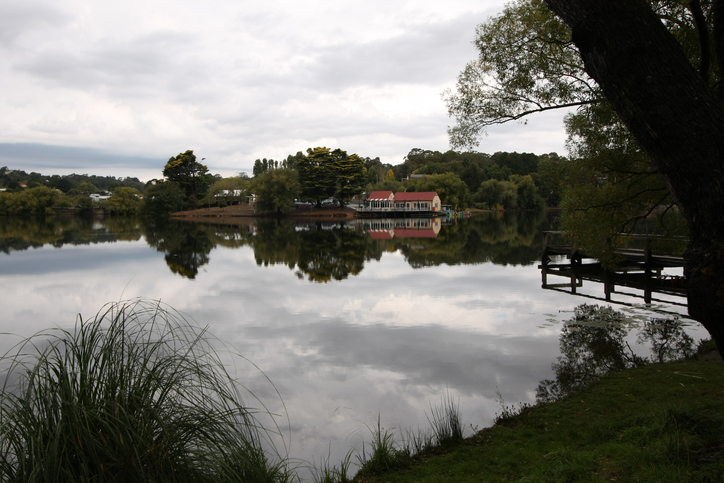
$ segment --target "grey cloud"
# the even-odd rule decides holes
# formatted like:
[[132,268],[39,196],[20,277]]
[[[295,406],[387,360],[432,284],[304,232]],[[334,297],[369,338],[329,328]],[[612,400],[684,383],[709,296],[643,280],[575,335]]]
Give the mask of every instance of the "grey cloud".
[[130,167],[145,168],[149,166],[163,166],[167,160],[152,158],[111,153],[99,149],[70,147],[25,143],[0,143],[0,165],[7,166],[11,168],[27,170],[48,169],[49,171],[41,174],[55,174],[54,169],[75,169],[80,173],[88,169],[93,169],[101,165],[122,167],[126,168]]
[[54,7],[31,1],[5,1],[0,4],[0,45],[9,46],[15,43],[25,34],[36,31],[46,29],[54,30],[70,22],[71,18],[68,14]]
[[351,85],[373,85],[377,86],[398,83],[427,85],[446,82],[461,69],[467,56],[465,50],[460,48],[471,40],[471,32],[474,25],[468,18],[458,18],[447,23],[415,26],[411,28],[402,36],[366,44],[352,44],[335,47],[334,51],[328,50],[318,57],[314,79],[326,85],[345,87]]
[[112,90],[118,94],[131,93],[135,96],[141,95],[145,92],[179,95],[191,88],[198,80],[197,73],[205,69],[202,63],[192,54],[194,41],[192,37],[172,32],[158,32],[124,42],[102,42],[85,51],[75,52],[53,49],[44,50],[25,57],[13,65],[15,69],[41,79],[53,85],[86,90]]
[[290,339],[295,346],[302,348],[308,355],[298,356],[295,362],[297,372],[313,372],[317,366],[339,368],[338,377],[344,378],[352,369],[364,367],[401,374],[401,383],[414,386],[436,385],[445,386],[462,394],[471,395],[491,392],[498,385],[503,385],[511,392],[524,393],[531,379],[541,380],[551,376],[550,364],[559,352],[557,337],[546,342],[536,337],[505,337],[455,330],[440,326],[401,327],[392,330],[387,325],[357,326],[336,320],[316,323],[308,323],[282,329],[265,327],[247,328],[244,332],[254,340]]
[[259,76],[254,73],[248,73],[244,80],[245,85],[269,87],[274,84],[285,85],[292,82],[312,91],[342,90],[351,87],[372,85],[378,87],[399,83],[428,85],[446,82],[453,78],[474,54],[472,47],[465,49],[472,39],[476,22],[467,17],[459,17],[444,23],[407,26],[404,33],[387,39],[363,43],[346,42],[324,47],[312,48],[308,46],[289,46],[291,57],[289,63],[284,69]]

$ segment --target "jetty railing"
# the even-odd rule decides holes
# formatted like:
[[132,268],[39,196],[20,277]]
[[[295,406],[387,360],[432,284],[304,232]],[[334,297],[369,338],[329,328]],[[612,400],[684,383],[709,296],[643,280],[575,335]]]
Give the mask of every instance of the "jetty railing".
[[[543,238],[543,255],[539,266],[542,276],[542,288],[568,293],[613,303],[632,305],[621,300],[617,300],[614,296],[619,295],[643,299],[645,304],[662,303],[686,308],[686,281],[683,275],[684,257],[668,254],[654,253],[646,239],[651,239],[651,235],[625,235],[630,238],[643,241],[644,248],[621,247],[613,250],[619,262],[612,267],[604,267],[598,260],[579,249],[561,231],[545,231]],[[584,281],[603,284],[604,293],[603,297],[581,293]],[[555,276],[567,279],[566,283],[549,283],[549,276]],[[681,275],[668,273],[677,268],[682,268]],[[660,295],[667,295],[667,299],[660,298]],[[567,261],[561,262],[562,256]]]

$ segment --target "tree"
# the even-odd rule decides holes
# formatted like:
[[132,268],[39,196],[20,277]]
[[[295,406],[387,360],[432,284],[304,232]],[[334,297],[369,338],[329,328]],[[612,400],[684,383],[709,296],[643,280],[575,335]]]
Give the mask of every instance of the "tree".
[[438,193],[442,204],[450,205],[457,209],[465,209],[470,205],[471,197],[466,184],[456,175],[452,173],[440,174],[425,176],[414,183],[414,191],[423,192],[427,192],[434,191]]
[[218,203],[224,206],[234,202],[238,203],[245,202],[246,197],[251,180],[238,177],[222,178],[215,182],[208,188],[206,196],[201,201],[202,204],[214,204]]
[[91,194],[98,193],[99,189],[94,185],[88,182],[82,182],[77,184],[67,192],[71,195],[81,195],[88,196]]
[[451,145],[456,148],[477,146],[487,127],[525,118],[531,114],[559,108],[580,106],[595,102],[603,97],[598,87],[585,72],[578,51],[570,42],[570,30],[561,20],[555,17],[541,0],[519,0],[507,6],[502,13],[477,27],[475,43],[479,53],[478,59],[469,63],[458,77],[456,91],[446,90],[443,95],[450,116],[456,119],[456,125],[448,129]]
[[145,215],[155,217],[167,217],[169,213],[180,211],[183,209],[185,194],[181,187],[177,183],[169,181],[163,181],[147,186],[144,195],[144,201],[141,210]]
[[[677,40],[643,0],[575,1],[545,0],[551,9],[571,27],[573,42],[580,52],[587,73],[596,81],[615,110],[665,179],[687,223],[691,240],[685,254],[685,273],[690,314],[705,326],[717,343],[720,353],[724,356],[724,216],[724,169],[724,104],[714,88],[709,85],[709,69],[695,70]],[[713,0],[710,8],[716,46],[724,47],[724,1]],[[723,67],[724,48],[717,48],[718,67]],[[701,65],[711,61],[702,55]]]
[[483,203],[487,203],[488,207],[492,209],[497,206],[502,206],[506,208],[512,209],[517,207],[518,199],[518,189],[515,183],[508,181],[500,181],[492,178],[483,182],[475,194],[476,201]]
[[207,166],[196,161],[196,157],[191,149],[187,151],[169,159],[163,170],[163,175],[170,181],[177,183],[184,190],[186,200],[199,199],[203,198],[210,183],[210,179]]
[[334,168],[334,175],[336,188],[334,196],[342,207],[347,203],[356,195],[362,192],[365,179],[364,174],[364,161],[356,154],[349,155],[344,151],[340,149],[336,149],[330,154],[333,158]]
[[39,215],[54,214],[53,209],[61,195],[57,190],[43,186],[32,187],[15,193],[0,193],[0,214],[16,215],[25,214]]
[[301,190],[301,197],[315,202],[317,206],[321,206],[321,201],[332,196],[335,191],[333,159],[328,148],[325,147],[307,148],[307,155],[302,159],[298,160],[297,164],[297,168]]
[[307,155],[302,158],[296,158],[296,168],[298,172],[302,198],[314,201],[319,207],[324,199],[334,196],[341,204],[348,202],[354,195],[362,191],[364,183],[364,161],[355,154],[350,155],[338,148],[333,151],[325,147],[307,148]]
[[253,189],[257,199],[256,203],[260,211],[282,213],[290,210],[295,200],[299,195],[300,190],[297,172],[288,168],[278,168],[261,174],[253,178]]
[[[457,93],[446,92],[449,113],[459,121],[450,131],[452,143],[473,143],[488,125],[522,118],[532,113],[565,106],[583,106],[574,116],[587,116],[598,123],[595,129],[608,130],[614,145],[592,151],[602,160],[620,160],[615,151],[637,159],[636,148],[648,159],[628,172],[612,169],[603,161],[601,169],[588,170],[595,185],[638,178],[645,184],[660,176],[687,224],[690,242],[684,258],[690,314],[707,328],[724,355],[724,262],[724,226],[722,202],[724,137],[724,107],[716,92],[724,56],[723,0],[709,2],[665,0],[616,0],[601,2],[593,0],[531,0],[517,2],[479,30],[478,46],[481,58],[469,65],[459,78]],[[660,203],[667,203],[659,186],[645,186],[621,195],[647,204],[645,193],[661,192]],[[614,115],[607,126],[596,121],[601,102],[609,102]],[[636,140],[635,144],[617,135],[620,126]],[[599,209],[615,212],[611,202]],[[546,4],[560,17],[551,16]],[[626,151],[627,143],[635,149]]]
[[543,208],[544,204],[543,199],[538,195],[538,191],[531,175],[527,175],[523,176],[519,175],[510,175],[509,181],[515,183],[517,194],[517,208],[526,210]]
[[103,205],[104,209],[110,213],[123,215],[136,214],[140,208],[142,203],[139,196],[140,194],[138,190],[134,188],[120,186],[115,189],[109,199]]

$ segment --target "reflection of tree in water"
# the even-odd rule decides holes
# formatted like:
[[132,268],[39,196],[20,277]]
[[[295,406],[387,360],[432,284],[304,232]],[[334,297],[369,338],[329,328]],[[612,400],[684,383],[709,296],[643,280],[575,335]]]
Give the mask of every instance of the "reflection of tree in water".
[[200,224],[175,221],[156,221],[147,223],[145,235],[147,243],[158,251],[165,253],[165,260],[172,272],[193,280],[198,273],[199,268],[209,262],[209,254],[214,245],[210,240],[207,231],[208,227]]
[[651,344],[650,357],[643,357],[635,354],[632,348],[625,339],[633,327],[630,320],[622,313],[607,307],[583,304],[575,308],[574,317],[565,323],[560,336],[560,346],[561,354],[552,367],[555,372],[556,380],[542,380],[537,389],[537,400],[541,402],[550,402],[570,394],[576,390],[593,382],[605,374],[654,362],[666,362],[692,356],[694,352],[694,343],[692,338],[686,334],[678,319],[652,319],[644,321],[637,339],[637,345]]
[[256,235],[253,239],[254,254],[257,265],[283,264],[296,271],[296,275],[302,279],[306,276],[309,281],[323,283],[333,280],[344,280],[350,275],[356,275],[362,271],[365,261],[372,258],[379,259],[382,254],[376,244],[369,245],[367,236],[341,224],[329,226],[318,223],[312,223],[298,229],[286,220],[267,220],[258,222]]
[[399,249],[413,268],[438,265],[473,264],[490,262],[505,265],[528,265],[539,261],[541,253],[542,231],[552,229],[552,222],[543,211],[500,214],[484,214],[461,220],[455,220],[452,224],[444,225],[436,239],[415,239],[413,243],[406,239],[387,241]]
[[365,236],[352,230],[340,227],[327,230],[318,225],[316,229],[302,232],[300,236],[301,240],[297,276],[302,279],[306,273],[309,281],[326,283],[332,279],[337,280],[344,280],[350,275],[358,275],[364,267],[366,244]]
[[277,219],[265,220],[261,219],[257,224],[256,229],[257,230],[252,242],[254,250],[254,254],[255,260],[258,266],[265,266],[279,264],[287,265],[290,269],[294,269],[297,263],[299,256],[299,251],[300,237],[294,226],[286,220]]
[[0,251],[8,254],[13,251],[22,251],[31,248],[37,248],[48,245],[59,248],[65,245],[86,245],[109,242],[138,240],[142,233],[142,228],[138,219],[133,217],[106,218],[100,219],[89,216],[77,216],[69,217],[59,216],[37,217],[3,216],[0,220]]

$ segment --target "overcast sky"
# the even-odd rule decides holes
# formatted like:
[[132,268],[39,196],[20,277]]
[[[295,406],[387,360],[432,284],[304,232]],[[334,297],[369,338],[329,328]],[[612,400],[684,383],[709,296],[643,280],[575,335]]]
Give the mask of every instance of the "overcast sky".
[[[50,174],[80,173],[157,178],[168,158],[191,148],[214,172],[227,176],[251,169],[256,158],[280,159],[310,147],[327,146],[398,165],[412,148],[448,151],[446,128],[451,123],[440,93],[453,85],[460,70],[477,55],[472,42],[476,25],[502,10],[505,0],[390,1],[306,0],[127,0],[123,2],[76,0],[1,0],[0,13],[0,166]],[[561,113],[530,118],[527,125],[513,123],[491,130],[478,149],[482,152],[510,151],[565,154]]]

